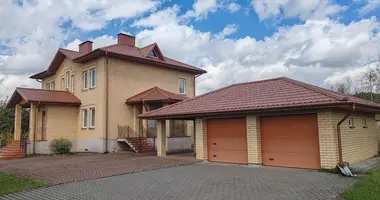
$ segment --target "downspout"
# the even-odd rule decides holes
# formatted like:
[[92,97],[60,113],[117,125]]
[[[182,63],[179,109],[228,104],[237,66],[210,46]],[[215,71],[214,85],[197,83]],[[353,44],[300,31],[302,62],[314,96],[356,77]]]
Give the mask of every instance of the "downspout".
[[108,101],[109,96],[108,93],[108,51],[105,51],[105,74],[106,78],[105,83],[106,84],[105,89],[105,97],[106,95],[105,102],[106,106],[105,119],[106,120],[105,125],[105,154],[108,153],[108,112],[109,108]]
[[339,166],[344,166],[343,160],[342,149],[342,145],[341,130],[340,126],[355,110],[355,103],[353,103],[350,111],[348,111],[346,115],[337,123],[337,131],[338,143],[339,159]]

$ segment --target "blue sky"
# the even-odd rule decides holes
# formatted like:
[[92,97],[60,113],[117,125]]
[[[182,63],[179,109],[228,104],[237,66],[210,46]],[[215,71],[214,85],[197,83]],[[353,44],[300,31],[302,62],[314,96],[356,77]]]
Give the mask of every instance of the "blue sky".
[[206,69],[208,73],[197,79],[197,93],[202,93],[234,83],[277,77],[286,76],[327,88],[337,85],[348,79],[352,80],[356,89],[360,89],[360,78],[369,66],[364,64],[375,59],[380,51],[380,0],[228,0],[112,0],[85,0],[81,1],[67,0],[49,2],[44,0],[4,0],[0,7],[0,17],[2,21],[0,26],[0,98],[10,94],[16,86],[31,87],[39,87],[38,83],[27,78],[31,75],[46,69],[58,47],[78,50],[78,44],[86,40],[93,40],[95,48],[115,43],[117,33],[123,32],[135,35],[139,46],[146,46],[156,41],[166,56]]

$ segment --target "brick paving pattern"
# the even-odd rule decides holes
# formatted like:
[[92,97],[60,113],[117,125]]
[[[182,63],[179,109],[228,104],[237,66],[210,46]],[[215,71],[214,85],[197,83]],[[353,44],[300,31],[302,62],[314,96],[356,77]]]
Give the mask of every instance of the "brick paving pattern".
[[94,154],[90,155],[55,156],[45,156],[33,157],[15,160],[6,160],[0,161],[0,171],[6,171],[21,176],[43,180],[52,184],[57,184],[73,182],[93,179],[135,172],[172,166],[190,164],[194,162],[194,160],[169,157],[145,156],[134,156],[134,154]]
[[161,200],[169,200],[173,199],[184,200],[222,199],[223,200],[288,200],[322,200],[335,199],[344,189],[349,187],[359,180],[356,178],[349,178],[327,173],[303,170],[278,168],[239,166],[219,165],[203,163],[197,163],[191,165],[154,170],[87,181],[57,185],[52,187],[33,190],[1,197],[1,200],[10,199],[15,200],[28,199],[32,200],[63,199],[99,200],[104,199],[133,199],[146,200],[150,199]]

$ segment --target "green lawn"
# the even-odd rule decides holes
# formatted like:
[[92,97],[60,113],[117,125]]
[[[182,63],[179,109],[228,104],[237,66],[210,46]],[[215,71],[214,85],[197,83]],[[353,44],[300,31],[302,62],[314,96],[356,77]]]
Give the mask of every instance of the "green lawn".
[[365,178],[365,180],[361,182],[356,184],[351,188],[347,190],[343,193],[343,195],[346,200],[379,200],[380,198],[380,169],[376,169],[376,170],[372,172],[369,176]]
[[8,173],[0,172],[0,195],[3,195],[22,191],[27,190],[48,186],[48,184],[44,182],[39,181],[30,179],[22,178]]

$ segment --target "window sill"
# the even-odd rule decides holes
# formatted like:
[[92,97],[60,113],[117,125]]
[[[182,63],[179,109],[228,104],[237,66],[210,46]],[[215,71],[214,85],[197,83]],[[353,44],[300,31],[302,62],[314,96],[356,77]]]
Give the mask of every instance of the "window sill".
[[87,127],[83,127],[81,128],[82,130],[87,129]]
[[89,127],[89,129],[95,129],[95,127]]
[[348,128],[353,129],[356,127],[352,126]]
[[363,126],[363,128],[369,128],[367,126]]

